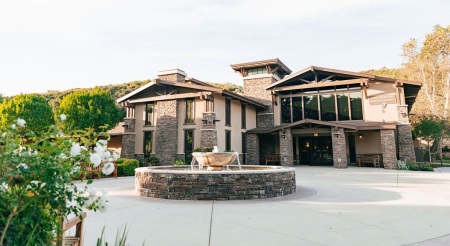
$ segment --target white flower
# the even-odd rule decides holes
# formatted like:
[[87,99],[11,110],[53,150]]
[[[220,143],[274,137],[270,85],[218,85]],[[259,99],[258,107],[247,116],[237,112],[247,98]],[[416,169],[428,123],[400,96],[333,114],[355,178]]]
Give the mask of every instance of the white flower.
[[61,121],[65,121],[67,118],[68,117],[64,114],[62,114],[59,116]]
[[13,130],[16,128],[16,124],[12,124],[11,127]]
[[17,123],[20,127],[24,127],[26,123],[26,121],[24,119],[18,118],[16,122],[17,122]]
[[70,151],[70,155],[72,156],[76,156],[80,154],[81,149],[80,144],[76,143],[72,143],[72,146]]
[[118,159],[120,156],[120,155],[115,152],[113,152],[112,157],[114,161]]
[[111,153],[109,151],[105,151],[104,153],[103,151],[102,159],[103,161],[107,161],[111,156]]
[[67,155],[66,155],[63,153],[62,152],[59,156],[60,159],[64,160],[68,158]]
[[113,163],[109,162],[105,164],[102,169],[103,174],[108,175],[110,175],[112,172],[113,174],[113,172],[115,168]]
[[95,167],[99,166],[102,160],[102,155],[101,155],[97,153],[91,153],[90,157],[90,161],[94,166]]
[[0,186],[0,191],[3,191],[1,190],[6,191],[8,190],[8,184],[3,182]]
[[24,169],[28,169],[28,165],[24,163],[19,163],[21,164],[17,165],[17,169],[21,169],[20,168]]
[[80,170],[80,166],[78,163],[74,165],[71,172],[73,174],[78,173]]
[[87,148],[84,146],[79,147],[81,148],[81,150],[87,151]]
[[104,195],[102,196],[97,200],[99,209],[99,211],[103,213],[104,212],[106,212],[108,206],[107,201],[108,203],[107,197],[108,196]]
[[7,134],[6,132],[3,132],[1,136],[3,138],[5,138]]

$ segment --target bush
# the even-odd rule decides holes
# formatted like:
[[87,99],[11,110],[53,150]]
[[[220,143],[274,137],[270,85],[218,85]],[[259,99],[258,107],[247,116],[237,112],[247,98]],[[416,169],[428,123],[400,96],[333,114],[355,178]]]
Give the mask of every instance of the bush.
[[148,156],[150,157],[146,157],[144,160],[145,166],[158,166],[159,164],[159,160],[154,156]]
[[195,148],[193,152],[212,152],[213,148],[211,147],[208,147],[204,148]]
[[429,164],[423,163],[407,163],[406,166],[408,170],[415,171],[433,171],[433,167]]
[[118,158],[116,162],[117,167],[119,176],[134,176],[135,174],[135,169],[139,167],[139,161],[135,159]]
[[180,159],[176,160],[175,161],[173,164],[173,165],[178,166],[186,165],[184,161]]

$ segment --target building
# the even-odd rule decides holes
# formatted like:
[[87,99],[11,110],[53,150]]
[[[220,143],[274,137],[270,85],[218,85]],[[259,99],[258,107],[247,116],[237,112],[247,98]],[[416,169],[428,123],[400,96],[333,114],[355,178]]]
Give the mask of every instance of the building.
[[396,168],[397,159],[415,161],[414,149],[408,115],[417,94],[421,87],[421,82],[408,81],[313,66],[292,74],[290,69],[278,59],[267,60],[230,65],[232,69],[243,76],[244,91],[243,95],[220,89],[195,79],[187,77],[184,71],[177,69],[160,72],[157,79],[137,90],[117,100],[127,109],[127,116],[125,120],[125,131],[122,142],[122,157],[143,159],[147,156],[154,155],[165,165],[171,165],[177,158],[190,162],[190,155],[195,148],[211,147],[216,145],[222,150],[236,151],[241,153],[241,161],[250,164],[264,164],[267,156],[278,155],[281,165],[307,164],[320,165],[331,165],[342,168],[365,156],[378,156],[385,168]]

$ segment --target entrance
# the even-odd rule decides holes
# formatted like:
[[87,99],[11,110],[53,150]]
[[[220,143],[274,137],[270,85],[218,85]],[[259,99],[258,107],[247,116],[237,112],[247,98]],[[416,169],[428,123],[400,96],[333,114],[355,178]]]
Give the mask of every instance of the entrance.
[[299,137],[299,164],[308,165],[333,165],[333,161],[332,142],[331,137],[325,136],[319,137]]

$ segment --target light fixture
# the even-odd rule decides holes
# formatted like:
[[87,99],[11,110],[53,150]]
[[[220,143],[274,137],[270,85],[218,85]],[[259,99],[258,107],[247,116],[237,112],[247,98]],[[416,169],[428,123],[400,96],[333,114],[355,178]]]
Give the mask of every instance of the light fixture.
[[310,147],[310,144],[308,140],[305,145],[307,149],[308,148]]
[[315,136],[313,137],[318,137],[319,134],[317,133],[312,134]]
[[363,138],[363,134],[359,133],[361,134],[358,135],[361,140]]
[[280,135],[282,139],[285,139],[286,137],[286,133],[284,128],[283,130],[282,128],[281,133]]

